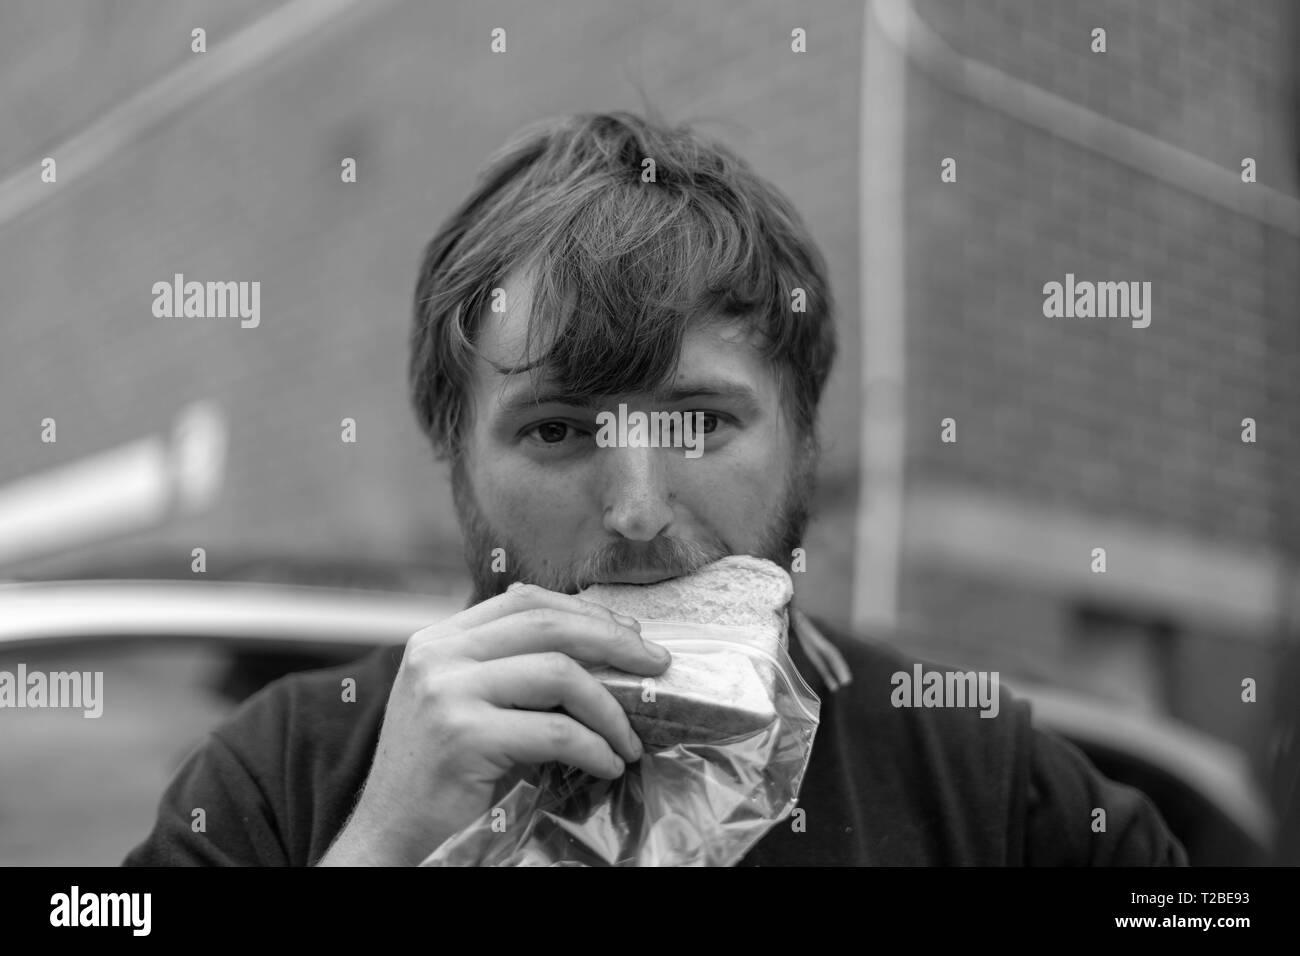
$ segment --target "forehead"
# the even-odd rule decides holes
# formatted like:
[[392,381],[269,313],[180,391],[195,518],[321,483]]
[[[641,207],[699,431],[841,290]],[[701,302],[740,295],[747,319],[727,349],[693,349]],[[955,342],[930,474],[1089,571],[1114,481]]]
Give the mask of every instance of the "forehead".
[[[506,403],[510,397],[532,393],[532,382],[528,373],[511,375],[499,370],[536,360],[550,344],[541,336],[536,337],[531,355],[525,356],[528,320],[531,303],[530,285],[517,273],[503,282],[505,306],[502,312],[486,311],[480,324],[473,389],[477,405],[491,415],[494,408]],[[689,325],[684,335],[677,373],[677,383],[726,382],[747,385],[766,404],[772,400],[776,387],[775,377],[759,349],[757,332],[744,321],[713,318]],[[539,390],[545,386],[544,370],[538,369],[537,381]]]

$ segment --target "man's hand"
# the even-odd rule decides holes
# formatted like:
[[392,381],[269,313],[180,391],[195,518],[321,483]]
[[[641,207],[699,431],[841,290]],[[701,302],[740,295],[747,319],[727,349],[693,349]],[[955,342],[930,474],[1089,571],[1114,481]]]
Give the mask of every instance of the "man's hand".
[[517,766],[557,761],[609,780],[622,774],[626,762],[639,760],[642,748],[623,711],[608,690],[577,663],[608,664],[646,677],[662,674],[671,659],[665,648],[642,640],[637,622],[593,603],[531,585],[514,585],[510,590],[411,635],[390,694],[374,760],[355,810],[319,865],[414,865],[490,808],[496,782]]

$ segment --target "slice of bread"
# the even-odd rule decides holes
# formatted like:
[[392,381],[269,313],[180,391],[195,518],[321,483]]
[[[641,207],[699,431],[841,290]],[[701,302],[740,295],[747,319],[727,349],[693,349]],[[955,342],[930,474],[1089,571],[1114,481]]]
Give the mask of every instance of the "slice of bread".
[[[633,728],[648,749],[661,749],[677,743],[713,742],[763,729],[774,719],[775,669],[765,659],[723,646],[705,653],[683,651],[662,675],[648,679],[610,667],[593,668],[592,673],[609,689],[628,714]],[[683,624],[728,625],[745,629],[743,636],[751,645],[774,657],[786,647],[789,603],[793,595],[792,581],[783,569],[768,560],[734,554],[708,565],[689,575],[651,585],[597,584],[578,593],[580,597],[642,621],[669,621]],[[653,624],[644,627],[646,639],[654,640]]]

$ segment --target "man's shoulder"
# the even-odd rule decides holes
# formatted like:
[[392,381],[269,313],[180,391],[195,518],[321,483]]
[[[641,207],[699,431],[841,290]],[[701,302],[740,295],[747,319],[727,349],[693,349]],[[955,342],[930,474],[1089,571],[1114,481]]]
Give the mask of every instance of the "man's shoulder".
[[334,738],[365,727],[367,718],[382,714],[403,653],[403,646],[378,647],[351,661],[322,668],[291,673],[271,682],[244,701],[217,734],[225,738],[245,736],[246,732],[265,733],[267,722],[283,723],[285,732],[295,735],[305,734],[322,739]]
[[376,748],[389,693],[402,658],[403,646],[377,648],[352,662],[283,676],[251,696],[213,735],[233,753],[268,803],[279,842],[292,865],[308,865],[320,858],[345,821],[364,782]]
[[314,785],[364,770],[372,757],[392,683],[400,664],[403,647],[379,647],[352,661],[323,668],[289,674],[270,683],[246,699],[225,722],[214,731],[214,737],[231,750],[264,785],[294,788]]
[[[379,648],[352,662],[279,678],[250,696],[187,757],[164,792],[153,831],[126,857],[128,865],[311,865],[322,856],[345,821],[368,773],[393,678],[400,664],[403,648]],[[212,828],[198,835],[191,828],[191,813],[196,806],[205,808]]]
[[[981,859],[1034,864],[1186,865],[1186,854],[1149,799],[1137,790],[1104,777],[1073,743],[1032,723],[1030,704],[991,679],[995,673],[945,665],[874,638],[857,636],[819,623],[823,636],[836,646],[853,676],[852,683],[835,692],[832,708],[860,785],[904,820],[919,804],[928,820],[967,821],[967,841],[985,831],[998,833],[998,840]],[[1094,831],[1098,808],[1105,809],[1112,828],[1108,834]]]
[[364,705],[367,701],[361,693],[365,689],[372,692],[368,697],[371,703],[376,699],[375,691],[382,691],[379,702],[385,702],[403,656],[405,646],[398,644],[376,647],[351,660],[331,666],[289,674],[268,686],[276,692],[296,699],[305,704],[322,704],[337,699],[345,681],[354,681],[357,693],[353,697],[354,702]]

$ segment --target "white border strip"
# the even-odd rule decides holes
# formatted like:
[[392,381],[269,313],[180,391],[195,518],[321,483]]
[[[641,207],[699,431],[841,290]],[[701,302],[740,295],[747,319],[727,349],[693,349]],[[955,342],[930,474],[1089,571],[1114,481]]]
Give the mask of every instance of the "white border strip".
[[170,443],[158,436],[141,439],[16,479],[0,486],[0,566],[73,548],[159,524],[175,512],[202,512],[219,497],[224,476],[227,423],[219,404],[202,400],[189,405],[178,415]]
[[34,555],[50,553],[160,523],[167,515],[173,498],[169,458],[165,442],[151,436],[53,469],[39,472],[0,487],[0,565],[14,563]]
[[0,584],[0,646],[72,639],[86,641],[101,637],[209,638],[213,639],[329,643],[402,642],[417,630],[461,612],[465,600],[439,596],[268,584],[207,581],[98,580]]
[[861,420],[859,478],[850,620],[853,629],[860,633],[892,630],[898,619],[898,587],[902,526],[905,441],[905,321],[904,200],[906,67],[901,55],[889,44],[865,10],[860,131],[860,202]]
[[[1279,639],[1294,571],[1278,553],[1266,548],[1253,549],[1195,536],[1181,530],[1157,527],[1129,518],[1104,517],[1076,510],[988,494],[959,486],[925,482],[910,488],[906,518],[908,558],[1035,584],[1051,591],[1156,607],[1181,620],[1212,618],[1230,625],[1241,638],[1266,641]],[[1106,548],[1106,573],[1093,573],[1091,553],[1096,546]]]

